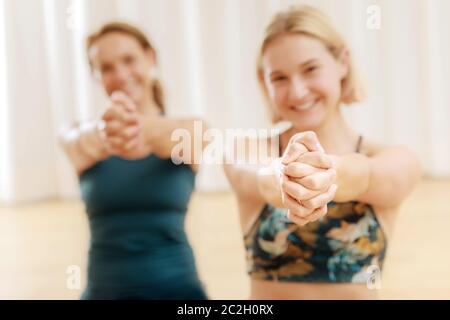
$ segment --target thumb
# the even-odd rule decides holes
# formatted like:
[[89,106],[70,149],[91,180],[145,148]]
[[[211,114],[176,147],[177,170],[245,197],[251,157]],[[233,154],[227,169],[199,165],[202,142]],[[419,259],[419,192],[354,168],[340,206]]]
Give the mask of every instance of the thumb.
[[113,102],[122,106],[128,111],[133,112],[137,111],[137,108],[133,101],[130,99],[128,95],[121,91],[116,91],[111,95],[111,99]]

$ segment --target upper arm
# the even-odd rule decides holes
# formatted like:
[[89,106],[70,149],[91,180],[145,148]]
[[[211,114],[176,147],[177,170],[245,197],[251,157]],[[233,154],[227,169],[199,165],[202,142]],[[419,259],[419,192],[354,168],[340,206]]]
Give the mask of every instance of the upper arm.
[[369,185],[367,191],[357,199],[380,207],[393,207],[398,206],[411,191],[421,176],[421,172],[419,160],[415,153],[406,147],[400,146],[385,147],[387,146],[374,145],[371,149],[368,155],[370,171]]

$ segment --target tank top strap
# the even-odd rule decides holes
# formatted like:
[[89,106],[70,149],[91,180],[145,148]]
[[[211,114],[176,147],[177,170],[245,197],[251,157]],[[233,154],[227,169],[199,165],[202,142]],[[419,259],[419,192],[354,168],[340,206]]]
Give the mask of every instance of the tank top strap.
[[357,143],[355,152],[358,153],[360,153],[361,149],[362,141],[363,141],[363,137],[364,136],[360,135]]
[[282,149],[281,134],[277,136],[279,147],[279,157],[283,156],[282,155],[283,150]]

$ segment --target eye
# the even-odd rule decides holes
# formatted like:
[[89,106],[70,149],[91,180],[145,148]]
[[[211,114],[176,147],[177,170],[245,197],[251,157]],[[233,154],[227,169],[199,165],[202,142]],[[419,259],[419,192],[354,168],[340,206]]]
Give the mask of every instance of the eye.
[[111,65],[105,65],[101,67],[101,73],[103,74],[107,73],[112,72],[113,69]]
[[135,60],[134,57],[130,56],[126,56],[124,59],[124,63],[128,65],[129,65],[133,64]]
[[308,73],[312,73],[320,68],[316,67],[318,66],[312,66],[308,67],[306,70],[305,69],[306,73],[310,74]]
[[276,76],[278,77],[273,77],[271,80],[272,83],[279,82],[286,80],[287,80],[287,77],[283,76]]

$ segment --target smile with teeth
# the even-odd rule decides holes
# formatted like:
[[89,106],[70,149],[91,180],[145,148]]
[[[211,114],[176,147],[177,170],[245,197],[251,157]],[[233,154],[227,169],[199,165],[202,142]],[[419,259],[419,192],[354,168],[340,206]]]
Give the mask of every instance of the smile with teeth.
[[316,104],[318,100],[319,99],[315,99],[301,105],[295,106],[293,106],[290,108],[298,111],[303,111],[308,110],[314,107]]

